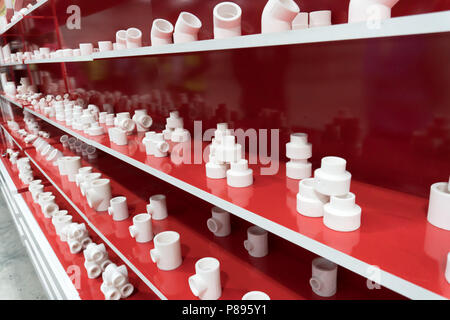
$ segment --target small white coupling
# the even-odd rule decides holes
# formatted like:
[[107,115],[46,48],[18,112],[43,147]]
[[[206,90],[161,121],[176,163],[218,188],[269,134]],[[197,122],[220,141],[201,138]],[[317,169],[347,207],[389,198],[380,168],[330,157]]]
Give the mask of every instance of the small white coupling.
[[108,214],[111,215],[113,220],[116,221],[122,221],[128,218],[129,216],[127,201],[126,197],[122,196],[117,196],[119,197],[115,197],[110,200],[110,205],[108,209]]
[[261,19],[261,33],[269,33],[276,32],[287,31],[292,29],[292,22],[297,15],[300,11],[300,9],[296,3],[292,0],[269,0],[264,8]]
[[332,14],[330,10],[319,10],[321,11],[316,11],[310,12],[309,17],[309,26],[310,28],[317,27],[329,26],[332,24],[331,21],[331,14]]
[[312,145],[307,142],[307,134],[303,133],[293,133],[290,137],[290,141],[286,145],[286,156],[291,160],[286,163],[286,174],[288,178],[295,179],[303,179],[311,177],[312,169],[312,164],[306,160],[312,157]]
[[180,238],[180,234],[174,231],[165,231],[156,235],[153,240],[154,244],[154,249],[150,250],[150,256],[152,261],[157,265],[158,269],[167,271],[177,269],[182,263],[182,259]]
[[269,296],[265,293],[260,291],[250,291],[243,295],[242,300],[271,300]]
[[154,195],[149,198],[149,204],[146,206],[147,212],[151,217],[154,220],[163,220],[167,218],[168,216],[167,205],[166,196],[161,194],[157,194],[159,195]]
[[215,236],[220,237],[224,237],[228,236],[231,232],[230,213],[218,207],[213,207],[211,211],[213,216],[207,220],[207,227]]
[[98,41],[98,46],[99,52],[113,51],[113,45],[111,41]]
[[145,109],[141,109],[139,110],[135,110],[135,112],[132,118],[136,125],[137,132],[143,132],[148,131],[151,126],[153,122],[152,118],[148,115],[146,110]]
[[317,257],[312,262],[312,276],[309,282],[312,289],[314,293],[322,297],[330,297],[336,294],[337,286],[337,272],[338,268],[336,264],[322,257]]
[[299,192],[297,195],[297,211],[302,215],[310,217],[323,217],[323,209],[324,205],[330,201],[330,197],[322,194],[316,191],[314,187],[314,178],[307,178],[309,179],[304,179],[299,182]]
[[292,30],[296,30],[305,29],[309,28],[309,13],[305,12],[299,12],[292,22]]
[[248,162],[246,159],[242,159],[235,162],[231,162],[231,166],[229,170],[227,170],[227,183],[230,187],[241,188],[247,187],[253,184],[253,170],[248,167]]
[[350,190],[351,174],[346,170],[346,160],[342,158],[336,157],[322,157],[321,164],[321,168],[315,170],[314,175],[314,186],[317,191],[322,194],[331,196],[336,195],[334,196],[344,195],[348,194]]
[[350,232],[359,229],[361,225],[361,209],[355,202],[355,195],[351,192],[347,194],[342,196],[331,196],[329,203],[325,204],[323,209],[324,213],[323,222],[327,227],[336,231],[346,232]]
[[116,41],[113,45],[113,49],[116,50],[122,50],[127,48],[127,31],[125,30],[118,30],[116,33]]
[[450,230],[450,181],[448,182],[441,182],[435,183],[431,186],[430,191],[428,210],[427,217],[428,222],[437,227],[446,230]]
[[131,237],[135,239],[139,243],[143,243],[150,242],[153,238],[151,215],[146,213],[142,213],[137,215],[133,217],[133,225],[129,226],[129,230]]
[[196,273],[188,278],[189,286],[193,294],[201,300],[216,300],[220,298],[222,294],[221,280],[220,275],[220,263],[218,259],[211,257],[206,257],[197,261],[195,265],[195,271]]
[[252,257],[259,258],[266,256],[268,253],[268,232],[265,230],[257,226],[250,226],[247,231],[247,238],[244,242],[244,247]]
[[200,19],[194,15],[188,12],[181,12],[175,24],[174,31],[173,35],[174,43],[183,43],[190,42],[198,40],[198,33],[202,25]]
[[42,211],[44,215],[44,217],[48,218],[52,218],[53,216],[59,212],[59,206],[55,203],[48,203],[43,205]]
[[379,21],[391,18],[391,10],[393,6],[397,4],[399,0],[350,0],[348,11],[348,22],[351,23],[355,22],[372,21]]
[[153,22],[151,30],[151,45],[154,46],[164,45],[173,43],[172,36],[174,31],[174,27],[173,26],[168,20],[162,19],[155,19]]
[[80,43],[79,47],[81,55],[83,56],[90,55],[93,53],[93,44],[91,43]]
[[112,197],[111,192],[110,179],[98,179],[90,182],[88,189],[86,191],[86,196],[89,206],[95,210],[100,212],[108,210],[109,204]]
[[133,27],[126,30],[126,45],[127,49],[136,48],[142,47],[142,32],[138,29]]
[[242,9],[236,3],[230,2],[221,2],[214,7],[213,12],[214,39],[220,39],[238,36],[242,35],[241,34],[241,23]]
[[118,266],[112,263],[107,266],[102,274],[102,278],[103,282],[100,288],[105,297],[105,300],[116,300],[123,299],[129,297],[133,293],[134,289],[133,285],[129,282],[128,277],[128,273],[125,265]]

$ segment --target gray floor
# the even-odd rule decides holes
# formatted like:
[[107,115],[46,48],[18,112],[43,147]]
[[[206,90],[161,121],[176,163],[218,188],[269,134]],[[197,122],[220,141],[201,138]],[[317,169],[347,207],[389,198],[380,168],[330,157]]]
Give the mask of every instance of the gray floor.
[[44,300],[48,298],[39,280],[25,248],[22,244],[20,238],[2,194],[0,192],[0,300]]

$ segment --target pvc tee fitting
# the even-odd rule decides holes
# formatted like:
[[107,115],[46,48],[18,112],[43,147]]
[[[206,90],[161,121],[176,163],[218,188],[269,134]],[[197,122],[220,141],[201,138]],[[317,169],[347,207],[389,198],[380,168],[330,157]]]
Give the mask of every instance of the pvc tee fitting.
[[148,213],[143,213],[137,215],[133,217],[133,225],[129,226],[129,231],[132,238],[135,238],[136,242],[141,243],[149,242],[153,239],[153,235],[151,217]]
[[312,276],[309,282],[314,293],[320,296],[325,297],[329,297],[333,296],[336,292],[337,283],[337,265],[334,263],[322,257],[317,257],[312,262]]
[[109,216],[110,215],[111,215],[114,221],[122,221],[128,218],[129,214],[126,197],[120,196],[113,198],[110,201],[110,205],[108,209]]
[[292,29],[292,22],[297,15],[300,11],[300,9],[296,3],[292,0],[269,0],[264,8],[262,15],[261,22],[261,33],[266,33],[286,31]]
[[299,192],[297,195],[297,211],[301,214],[305,216],[312,217],[323,217],[323,208],[325,204],[329,202],[329,196],[324,195],[316,191],[314,187],[314,178],[310,178],[308,179],[304,179],[299,182]]
[[103,211],[108,211],[109,203],[111,199],[111,188],[109,179],[98,179],[90,182],[89,187],[86,191],[86,195],[89,206],[95,210],[100,212]]
[[307,142],[307,134],[303,133],[293,133],[290,137],[290,142],[286,144],[286,156],[291,160],[286,163],[286,173],[287,177],[294,179],[303,179],[311,177],[312,167],[311,163],[306,160],[312,157],[312,145]]
[[265,230],[257,226],[250,226],[247,231],[247,240],[244,241],[244,246],[245,248],[251,256],[258,258],[266,256],[268,253],[268,232]]
[[149,214],[150,214],[152,219],[155,220],[161,220],[166,219],[168,215],[167,211],[166,196],[161,194],[157,195],[154,195],[149,198],[149,203],[146,207],[148,215]]
[[236,4],[232,2],[223,2],[216,5],[213,10],[214,37],[214,39],[219,39],[232,37],[241,35],[241,19],[242,11],[240,7]]
[[167,20],[163,19],[155,19],[153,22],[151,30],[151,45],[154,46],[164,45],[173,43],[172,36],[174,29],[173,25]]
[[431,186],[430,191],[428,211],[427,218],[428,222],[437,227],[446,230],[450,230],[450,180],[449,183],[445,182],[441,182],[435,183]]
[[193,294],[201,300],[215,300],[219,299],[222,294],[221,282],[220,275],[220,262],[215,258],[210,257],[206,257],[201,259],[197,261],[195,265],[195,269],[196,273],[188,279],[189,286]]
[[253,170],[248,167],[248,162],[245,158],[238,161],[231,163],[231,168],[227,172],[227,184],[232,187],[239,188],[247,187],[253,184]]
[[347,232],[353,231],[359,229],[361,222],[361,208],[355,204],[355,196],[352,192],[342,196],[331,196],[330,202],[324,205],[324,215],[323,222],[327,227],[336,231]]
[[182,261],[180,238],[179,232],[171,231],[165,231],[156,235],[153,240],[154,244],[154,249],[150,250],[150,255],[153,262],[157,264],[158,269],[163,270],[173,270],[177,268],[181,265]]
[[207,220],[207,227],[215,236],[220,237],[224,237],[228,236],[231,232],[230,217],[230,213],[222,209],[217,207],[213,207],[211,211],[212,211],[212,217]]
[[331,196],[333,195],[337,196],[342,195],[346,195],[350,189],[351,175],[346,169],[346,160],[338,157],[323,157],[321,163],[321,168],[315,170],[314,175],[315,189],[320,193]]
[[192,14],[187,12],[181,12],[176,22],[173,35],[174,43],[181,43],[190,42],[198,40],[198,33],[202,25],[202,24],[199,18]]
[[378,21],[391,18],[391,8],[400,0],[350,0],[348,12],[348,23],[367,21]]

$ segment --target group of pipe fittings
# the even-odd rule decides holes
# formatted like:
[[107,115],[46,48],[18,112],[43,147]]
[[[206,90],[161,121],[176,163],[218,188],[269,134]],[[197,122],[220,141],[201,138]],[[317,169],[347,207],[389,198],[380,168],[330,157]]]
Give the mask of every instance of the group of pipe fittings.
[[105,270],[108,265],[112,263],[109,259],[107,250],[104,244],[89,243],[83,251],[84,259],[85,259],[84,266],[86,270],[89,279],[94,279],[100,276]]
[[134,290],[134,286],[129,282],[127,269],[125,265],[118,266],[113,263],[109,263],[105,268],[102,274],[102,283],[100,288],[105,297],[105,300],[116,300],[123,299],[128,297],[132,294]]
[[22,182],[25,185],[29,185],[30,182],[34,180],[33,170],[32,169],[30,164],[30,160],[27,156],[22,158],[18,158],[15,162],[17,168],[19,173],[19,178]]
[[297,195],[297,211],[304,216],[313,217],[323,217],[323,221],[324,225],[333,230],[344,232],[349,232],[359,229],[361,224],[361,208],[355,202],[355,196],[350,190],[351,174],[346,169],[346,160],[338,157],[323,157],[321,163],[321,168],[315,170],[313,178],[304,179],[299,182],[299,192]]

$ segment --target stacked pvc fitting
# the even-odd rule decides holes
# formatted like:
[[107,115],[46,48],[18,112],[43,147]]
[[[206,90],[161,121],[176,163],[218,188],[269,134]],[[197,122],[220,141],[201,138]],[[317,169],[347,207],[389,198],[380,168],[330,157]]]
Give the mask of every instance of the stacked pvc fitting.
[[311,217],[323,217],[324,224],[329,228],[337,231],[346,232],[357,230],[361,224],[361,208],[355,202],[355,196],[350,190],[351,174],[346,169],[346,161],[338,157],[324,157],[321,162],[321,168],[315,170],[314,174],[314,178],[304,179],[299,182],[299,192],[297,195],[297,210],[300,214]]
[[248,161],[242,157],[243,153],[242,146],[236,142],[236,137],[231,134],[231,131],[226,123],[219,123],[215,131],[210,148],[209,160],[206,165],[206,174],[208,178],[217,179],[227,178],[227,184],[232,187],[246,187],[253,184],[253,173],[252,169],[248,168]]
[[133,293],[134,289],[133,285],[129,282],[127,269],[125,265],[118,266],[112,262],[111,264],[107,265],[102,275],[102,279],[103,281],[100,288],[105,297],[105,300],[117,300],[129,297]]

